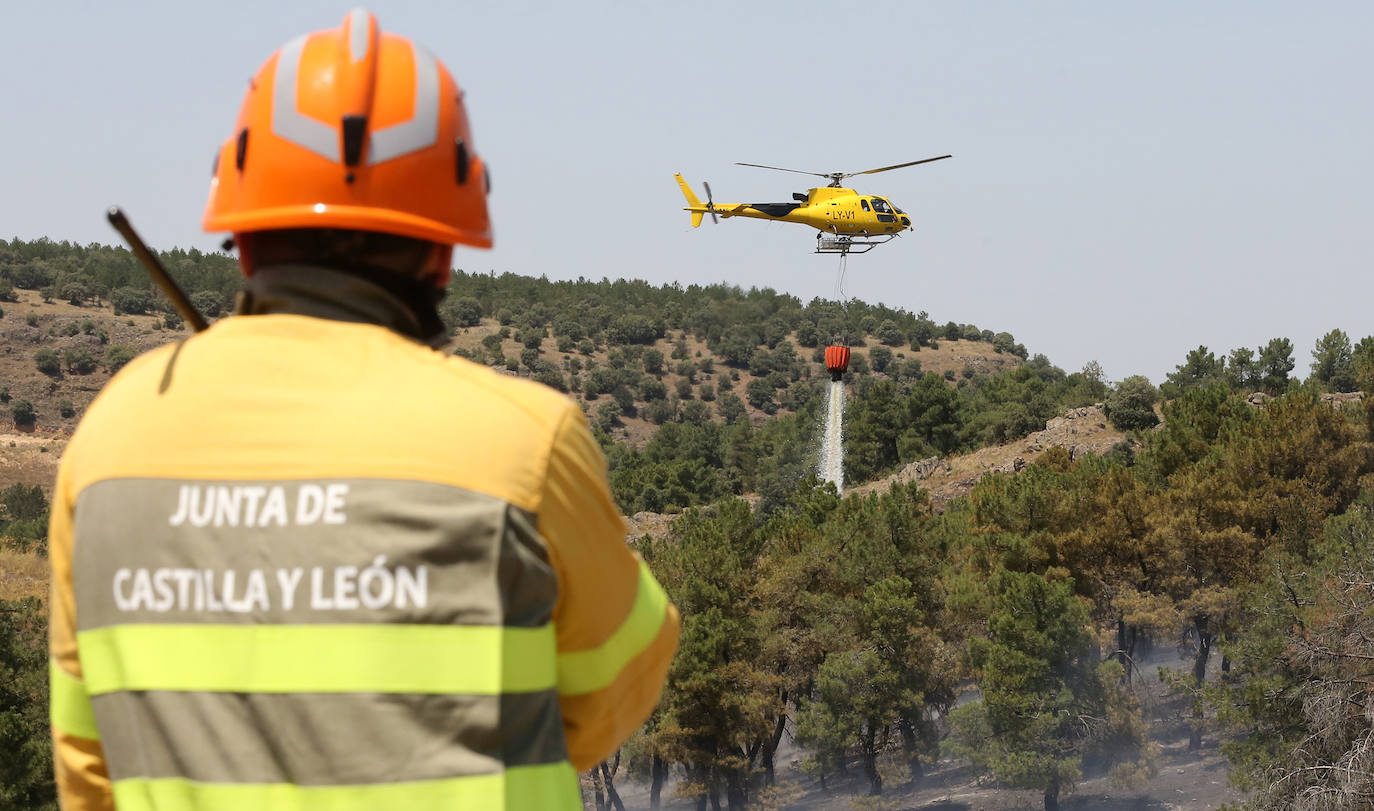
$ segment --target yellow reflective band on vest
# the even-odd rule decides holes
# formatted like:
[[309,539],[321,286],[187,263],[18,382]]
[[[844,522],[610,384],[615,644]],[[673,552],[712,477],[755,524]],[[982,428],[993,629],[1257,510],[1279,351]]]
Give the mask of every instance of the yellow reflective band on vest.
[[90,695],[126,690],[207,691],[254,693],[329,692],[411,693],[491,695],[551,689],[555,684],[555,637],[552,625],[532,629],[491,626],[384,625],[123,625],[78,632],[78,643]]
[[638,582],[635,600],[626,619],[602,645],[593,649],[562,653],[557,656],[558,690],[561,695],[577,695],[602,689],[610,685],[625,666],[645,649],[657,637],[665,618],[668,602],[667,597],[644,562],[640,561]]
[[115,802],[120,811],[239,811],[298,811],[305,808],[327,811],[374,811],[379,808],[418,811],[464,809],[501,809],[541,811],[581,810],[582,806],[577,777],[570,763],[565,762],[545,765],[513,767],[502,773],[439,780],[352,786],[299,786],[288,784],[249,784],[201,783],[175,778],[119,780],[112,785]]
[[69,735],[90,740],[99,740],[99,734],[89,695],[83,682],[69,674],[50,658],[49,663],[50,687],[50,723]]

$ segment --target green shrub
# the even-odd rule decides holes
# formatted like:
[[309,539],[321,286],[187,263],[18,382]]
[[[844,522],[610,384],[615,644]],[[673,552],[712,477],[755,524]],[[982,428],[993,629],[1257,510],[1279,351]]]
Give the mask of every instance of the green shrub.
[[63,354],[67,371],[81,375],[89,374],[95,371],[97,367],[97,362],[92,352],[84,346],[67,347]]
[[710,420],[711,412],[710,407],[701,401],[694,400],[682,404],[680,415],[683,422],[695,425],[703,425]]
[[105,364],[108,371],[112,374],[116,373],[125,365],[136,356],[136,351],[131,347],[120,344],[108,346],[105,353]]
[[716,406],[717,411],[727,423],[733,423],[746,413],[745,405],[738,395],[728,393],[721,396]]
[[152,304],[151,291],[128,287],[120,287],[111,292],[110,299],[116,315],[123,314],[145,314]]
[[60,376],[61,372],[61,362],[56,352],[48,347],[37,351],[34,356],[36,367],[41,373],[52,377]]
[[1122,431],[1147,430],[1158,424],[1159,420],[1153,408],[1154,404],[1159,401],[1159,392],[1145,376],[1135,375],[1122,380],[1107,398],[1104,404],[1104,412],[1113,426]]
[[882,345],[872,347],[869,352],[869,360],[874,371],[879,372],[885,372],[888,368],[893,358],[892,350]]
[[455,324],[459,327],[466,327],[477,326],[480,322],[482,315],[482,309],[479,301],[472,297],[460,297],[454,301],[451,307],[451,316]]
[[535,363],[533,379],[560,392],[567,392],[567,382],[560,370],[554,364],[541,359]]
[[73,282],[64,284],[60,292],[61,297],[69,303],[75,306],[81,306],[84,302],[88,295],[86,287],[80,283]]
[[889,318],[880,323],[874,332],[875,337],[882,343],[889,346],[896,346],[905,344],[907,340],[906,336],[900,329],[894,321]]
[[620,425],[623,411],[619,403],[614,400],[609,400],[597,406],[595,413],[597,426],[602,430],[609,433],[613,427]]
[[663,372],[665,360],[662,352],[656,349],[650,348],[643,353],[642,360],[645,373],[656,375]]
[[204,289],[191,294],[189,298],[193,306],[204,316],[208,319],[220,318],[226,308],[223,296],[216,290]]
[[29,427],[34,425],[36,421],[37,413],[32,403],[24,399],[20,399],[15,401],[11,407],[14,423],[18,427]]
[[668,392],[666,384],[660,380],[652,377],[645,377],[640,383],[638,387],[639,395],[639,399],[646,402],[666,398]]
[[644,409],[644,415],[648,420],[656,425],[663,425],[676,417],[677,411],[676,403],[661,398],[650,401]]

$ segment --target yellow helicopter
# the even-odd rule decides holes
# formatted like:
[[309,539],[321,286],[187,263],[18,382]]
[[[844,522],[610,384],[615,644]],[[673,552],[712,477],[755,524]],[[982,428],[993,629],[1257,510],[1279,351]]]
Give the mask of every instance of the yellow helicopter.
[[675,177],[688,203],[684,210],[690,212],[692,227],[698,227],[707,213],[718,224],[719,218],[744,217],[803,224],[818,229],[816,253],[865,253],[899,235],[901,231],[914,229],[909,216],[884,197],[860,194],[853,189],[841,187],[841,181],[850,177],[887,171],[945,159],[953,156],[946,155],[858,172],[817,173],[749,163],[740,163],[736,165],[813,175],[831,179],[828,185],[792,195],[794,202],[719,204],[713,202],[709,183],[702,182],[708,199],[704,205],[679,173]]

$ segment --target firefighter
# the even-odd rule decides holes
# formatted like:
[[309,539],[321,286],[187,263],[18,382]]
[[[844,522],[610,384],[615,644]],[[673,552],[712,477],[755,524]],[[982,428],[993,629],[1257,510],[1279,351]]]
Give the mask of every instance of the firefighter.
[[381,31],[372,14],[354,10],[339,28],[299,37],[272,55],[252,80],[233,132],[218,153],[203,226],[234,235],[246,280],[233,316],[186,340],[147,353],[127,365],[92,404],[62,459],[52,510],[51,695],[58,792],[67,809],[581,809],[577,774],[604,758],[643,722],[658,698],[678,636],[678,615],[651,574],[624,543],[624,525],[609,495],[604,460],[576,404],[549,389],[434,351],[445,332],[435,309],[448,281],[452,245],[491,246],[487,169],[475,148],[458,86],[445,67],[413,41]]

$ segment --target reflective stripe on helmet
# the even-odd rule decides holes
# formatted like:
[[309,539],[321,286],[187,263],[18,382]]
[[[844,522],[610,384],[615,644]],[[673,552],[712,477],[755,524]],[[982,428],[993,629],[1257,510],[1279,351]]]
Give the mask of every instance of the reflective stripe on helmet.
[[[438,136],[440,99],[438,63],[434,56],[412,43],[408,43],[413,54],[414,82],[413,114],[409,120],[371,132],[368,164],[373,165],[423,149],[434,144]],[[273,82],[272,133],[334,162],[340,162],[338,129],[305,115],[298,110],[298,82],[300,61],[308,37],[301,36],[286,44],[279,55]],[[356,49],[359,31],[363,32],[363,56],[366,56],[366,20],[362,25],[354,25],[350,37],[351,52],[355,60],[359,58]]]
[[440,106],[438,65],[435,58],[420,46],[411,43],[415,69],[415,93],[412,116],[410,120],[377,130],[372,133],[368,161],[371,166],[427,147],[435,143],[438,135],[439,111]]
[[372,16],[364,9],[359,8],[351,11],[346,18],[345,26],[348,31],[348,38],[350,50],[350,56],[353,62],[362,61],[367,55],[370,40]]
[[299,68],[302,55],[308,36],[300,36],[284,45],[279,54],[273,81],[272,123],[271,127],[273,134],[334,162],[340,161],[338,132],[334,127],[311,118],[299,112],[297,94]]

